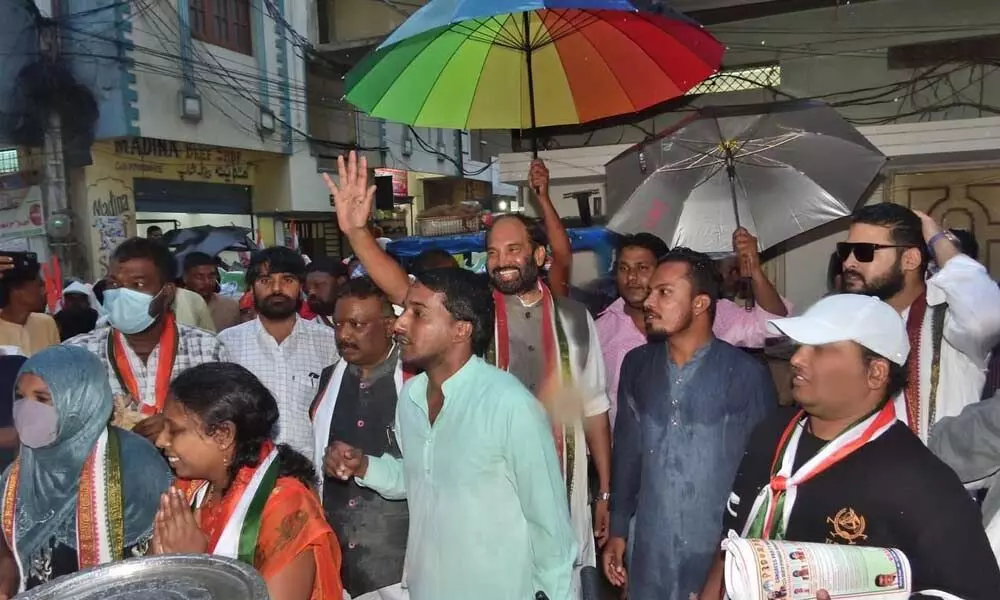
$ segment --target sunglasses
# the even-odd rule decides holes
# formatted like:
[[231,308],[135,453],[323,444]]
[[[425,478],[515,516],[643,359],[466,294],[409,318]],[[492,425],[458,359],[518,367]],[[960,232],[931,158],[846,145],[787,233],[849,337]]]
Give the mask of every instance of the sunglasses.
[[869,263],[873,261],[877,250],[892,248],[911,248],[916,247],[911,245],[903,245],[883,244],[859,242],[841,242],[837,244],[836,251],[841,262],[845,261],[853,254],[856,260],[861,263]]

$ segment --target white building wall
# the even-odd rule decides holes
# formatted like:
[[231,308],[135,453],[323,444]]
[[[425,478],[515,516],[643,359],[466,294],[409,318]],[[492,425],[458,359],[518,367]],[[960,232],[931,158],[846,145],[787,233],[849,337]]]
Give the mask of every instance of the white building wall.
[[[262,139],[257,132],[259,108],[258,65],[255,57],[192,39],[191,50],[195,89],[202,97],[202,119],[197,122],[188,122],[180,118],[179,95],[183,86],[181,28],[178,4],[187,0],[162,0],[141,11],[136,10],[132,16],[136,88],[140,132],[145,137],[262,151],[281,152],[281,142],[277,135]],[[281,80],[277,73],[274,22],[266,18],[262,37],[255,31],[252,38],[256,41],[262,38],[267,62],[266,78],[274,85]],[[280,115],[280,108],[273,98],[270,109]],[[251,11],[259,10],[255,1]]]
[[[247,55],[195,39],[190,40],[194,90],[201,96],[202,119],[194,123],[180,117],[179,96],[183,86],[182,68],[181,19],[177,4],[188,0],[162,0],[133,15],[133,38],[139,128],[143,137],[163,139],[273,153],[274,157],[257,167],[261,176],[255,190],[255,204],[260,210],[326,212],[331,210],[327,191],[319,176],[307,137],[306,68],[302,50],[293,44],[297,34],[309,31],[314,4],[303,0],[285,0],[284,19],[295,31],[285,30],[283,37],[288,61],[288,99],[291,109],[291,146],[282,140],[284,99],[277,47],[279,41],[275,20],[270,17],[264,0],[250,0],[255,55]],[[276,115],[275,132],[268,134],[259,132],[260,108],[263,104]],[[266,66],[262,74],[257,57],[261,51],[266,59]],[[261,103],[262,82],[267,93],[267,103]]]

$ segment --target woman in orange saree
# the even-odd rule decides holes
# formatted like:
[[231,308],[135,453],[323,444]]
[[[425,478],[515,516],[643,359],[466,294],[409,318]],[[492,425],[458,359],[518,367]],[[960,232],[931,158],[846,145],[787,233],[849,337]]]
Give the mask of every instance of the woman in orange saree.
[[270,436],[279,416],[276,401],[266,387],[248,370],[232,363],[206,363],[183,372],[172,383],[163,414],[165,425],[157,440],[178,478],[188,481],[163,495],[154,526],[153,551],[157,553],[208,553],[237,559],[255,567],[263,576],[272,600],[339,600],[343,594],[340,576],[341,556],[337,539],[328,524],[314,487],[315,470],[310,461],[287,446],[274,444]]

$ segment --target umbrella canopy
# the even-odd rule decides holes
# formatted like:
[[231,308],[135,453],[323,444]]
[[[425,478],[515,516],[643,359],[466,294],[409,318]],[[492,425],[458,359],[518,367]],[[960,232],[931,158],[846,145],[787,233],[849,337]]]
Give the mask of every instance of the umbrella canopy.
[[256,250],[257,246],[250,237],[251,231],[247,228],[236,226],[225,226],[219,227],[206,225],[170,231],[164,235],[164,242],[174,253],[175,260],[179,275],[185,257],[190,253],[201,252],[214,257],[226,250],[239,251],[251,251]]
[[717,70],[724,50],[722,45],[696,23],[669,9],[663,14],[639,12],[626,0],[433,0],[410,16],[378,49],[364,58],[347,76],[347,100],[370,115],[417,126],[465,129],[531,129],[544,126],[576,124],[641,110],[683,94]]
[[609,193],[624,194],[623,186],[634,186],[626,202],[616,212],[607,226],[618,233],[653,232],[673,246],[684,246],[707,253],[731,253],[733,231],[741,225],[757,236],[761,251],[852,212],[863,199],[886,161],[883,154],[827,104],[800,101],[746,107],[704,109],[652,140],[628,150],[607,164]]

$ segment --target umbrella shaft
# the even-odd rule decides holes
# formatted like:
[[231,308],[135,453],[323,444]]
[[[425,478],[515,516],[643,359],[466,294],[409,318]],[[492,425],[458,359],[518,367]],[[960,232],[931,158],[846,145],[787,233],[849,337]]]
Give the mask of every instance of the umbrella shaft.
[[732,156],[727,153],[727,166],[726,168],[734,214],[737,228],[741,227],[736,185],[736,181],[735,166],[733,162]]
[[524,31],[526,64],[528,89],[531,132],[531,142],[533,158],[537,158],[538,154],[538,144],[535,132],[536,126],[536,118],[533,77],[532,54],[532,40],[530,32],[530,11],[523,11],[522,16]]

